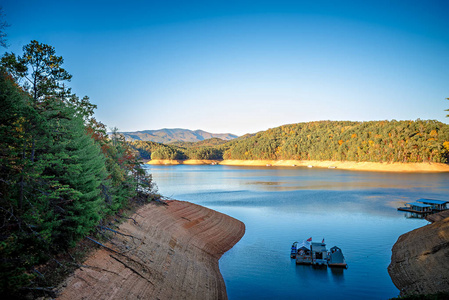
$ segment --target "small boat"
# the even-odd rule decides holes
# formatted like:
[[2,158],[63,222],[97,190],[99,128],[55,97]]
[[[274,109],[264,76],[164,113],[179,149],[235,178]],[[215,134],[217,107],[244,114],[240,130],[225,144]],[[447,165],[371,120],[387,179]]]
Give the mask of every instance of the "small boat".
[[329,254],[329,258],[328,263],[329,267],[336,267],[343,268],[347,268],[347,265],[344,257],[342,252],[340,248],[336,246],[335,246],[331,248]]
[[293,259],[296,258],[297,250],[297,246],[298,242],[295,242],[292,244],[290,257]]
[[311,165],[306,166],[309,168],[313,168],[313,166]]

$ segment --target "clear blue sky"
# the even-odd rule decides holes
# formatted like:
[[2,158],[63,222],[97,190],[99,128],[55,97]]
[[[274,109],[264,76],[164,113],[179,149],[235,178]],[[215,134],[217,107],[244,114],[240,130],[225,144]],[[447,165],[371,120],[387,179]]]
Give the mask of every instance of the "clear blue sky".
[[65,60],[64,66],[74,76],[70,84],[79,96],[87,95],[99,107],[95,116],[109,127],[116,126],[122,131],[170,128],[202,129],[214,133],[228,132],[240,135],[291,123],[319,120],[395,120],[435,119],[448,123],[445,110],[449,105],[449,55],[449,1],[237,1],[95,1],[74,1],[0,0],[10,27],[6,29],[10,46],[6,51],[21,54],[21,47],[34,39],[53,46]]

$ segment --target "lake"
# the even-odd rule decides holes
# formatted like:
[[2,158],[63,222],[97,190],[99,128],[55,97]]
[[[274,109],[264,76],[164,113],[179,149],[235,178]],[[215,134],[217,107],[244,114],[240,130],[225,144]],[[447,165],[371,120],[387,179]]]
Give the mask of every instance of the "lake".
[[[305,299],[311,297],[317,299],[386,299],[398,296],[399,292],[392,282],[387,271],[391,256],[391,248],[401,234],[428,224],[426,220],[410,218],[406,213],[397,211],[397,207],[420,198],[448,200],[449,190],[449,174],[422,173],[418,174],[400,173],[363,172],[328,169],[291,167],[239,167],[215,165],[193,166],[188,165],[166,166],[148,166],[147,171],[152,174],[161,194],[174,199],[189,201],[227,214],[244,222],[246,226],[246,232],[243,238],[219,260],[220,269],[225,281],[229,299],[277,299],[286,298]],[[348,264],[348,269],[315,268],[311,266],[296,265],[294,260],[290,259],[290,248],[293,242],[310,238],[319,243],[324,238],[328,249],[335,245],[341,248]]]

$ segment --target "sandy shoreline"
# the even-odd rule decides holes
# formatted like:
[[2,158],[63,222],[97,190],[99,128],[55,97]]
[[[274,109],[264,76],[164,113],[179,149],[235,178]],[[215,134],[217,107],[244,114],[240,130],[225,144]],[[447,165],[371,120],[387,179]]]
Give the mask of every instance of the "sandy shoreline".
[[139,209],[133,216],[137,223],[130,220],[119,227],[119,231],[130,236],[117,235],[106,245],[116,252],[102,248],[94,252],[72,276],[68,278],[58,299],[227,299],[225,284],[220,272],[218,262],[219,258],[236,244],[244,234],[245,228],[243,223],[231,217],[198,205],[181,201],[168,201],[168,206],[149,204]]
[[437,163],[387,163],[365,162],[339,161],[310,161],[288,160],[281,160],[277,161],[271,160],[224,160],[222,161],[216,160],[153,160],[146,162],[147,164],[158,165],[172,165],[187,164],[191,165],[214,164],[237,166],[278,166],[301,167],[309,167],[307,166],[322,168],[334,168],[347,170],[364,171],[389,172],[449,172],[449,164]]

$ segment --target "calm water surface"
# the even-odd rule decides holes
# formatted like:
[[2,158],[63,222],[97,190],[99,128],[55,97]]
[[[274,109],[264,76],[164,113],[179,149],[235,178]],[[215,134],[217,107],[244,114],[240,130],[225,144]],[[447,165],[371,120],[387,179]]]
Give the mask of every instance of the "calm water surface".
[[[391,248],[400,235],[429,223],[424,220],[407,218],[405,213],[396,211],[396,207],[419,198],[431,198],[448,200],[449,190],[449,174],[396,174],[376,172],[359,172],[334,169],[265,167],[195,166],[180,165],[176,166],[147,166],[148,172],[152,174],[161,194],[175,199],[189,201],[227,214],[244,222],[246,226],[245,236],[231,250],[224,254],[220,261],[220,268],[226,284],[229,299],[279,299],[283,298],[308,299],[386,299],[398,296],[399,292],[393,284],[387,271],[391,255]],[[320,242],[324,237],[328,248],[336,245],[341,248],[349,266],[348,270],[323,269],[297,265],[289,258],[291,243],[309,238]]]

